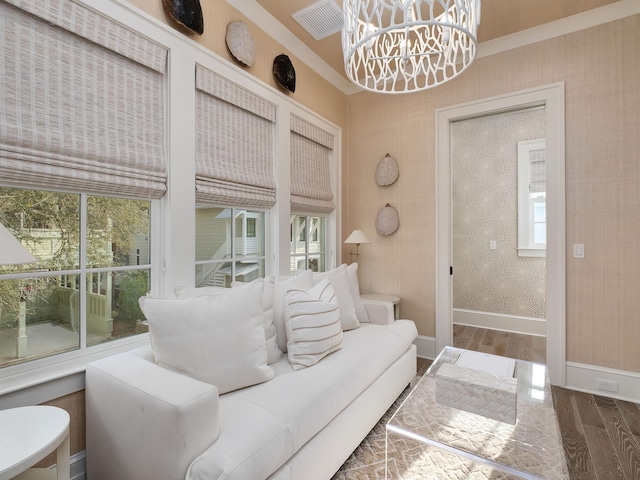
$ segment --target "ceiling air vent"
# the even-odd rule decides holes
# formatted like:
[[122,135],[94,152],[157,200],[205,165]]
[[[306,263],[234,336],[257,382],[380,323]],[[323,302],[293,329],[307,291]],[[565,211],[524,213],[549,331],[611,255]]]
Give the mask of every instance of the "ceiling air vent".
[[344,22],[342,10],[338,6],[333,0],[322,0],[292,15],[293,18],[312,36],[317,40],[324,38],[341,30]]

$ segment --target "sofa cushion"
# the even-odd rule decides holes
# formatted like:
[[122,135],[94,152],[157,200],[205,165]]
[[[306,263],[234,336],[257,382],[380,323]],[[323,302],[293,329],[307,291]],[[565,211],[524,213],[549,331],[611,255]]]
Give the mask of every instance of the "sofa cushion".
[[[274,322],[274,295],[275,279],[271,274],[263,279],[252,280],[255,282],[262,280],[264,281],[264,287],[262,301],[262,308],[263,322],[265,330],[265,336],[268,359],[266,363],[271,364],[281,360],[282,352],[278,346],[276,328]],[[240,288],[247,285],[247,283],[239,282],[232,282],[231,288]]]
[[[271,275],[264,278],[257,278],[252,282],[263,283],[262,306],[262,312],[268,360],[267,363],[270,364],[277,362],[283,354],[278,346],[274,321],[274,286],[275,282],[274,277]],[[190,298],[199,296],[216,294],[225,289],[222,287],[192,287],[178,286],[173,290],[178,298]],[[237,288],[248,285],[248,283],[234,281],[231,285],[232,288]]]
[[303,290],[308,290],[313,286],[312,279],[312,275],[311,271],[305,271],[301,274],[296,276],[282,278],[274,284],[274,324],[276,328],[278,346],[283,353],[287,353],[287,343],[285,323],[285,314],[284,310],[285,304],[285,293],[290,288],[297,288]]
[[336,268],[325,272],[314,272],[312,275],[314,285],[317,284],[324,279],[328,278],[333,286],[336,296],[340,311],[340,319],[343,332],[349,330],[359,327],[359,323],[356,312],[349,285],[349,281],[347,273],[347,267],[345,263]]
[[287,354],[292,368],[296,370],[314,365],[326,356],[342,347],[342,332],[339,308],[334,289],[329,279],[325,279],[307,291],[298,289],[289,289],[285,295],[285,316],[287,340]]
[[370,322],[368,314],[360,295],[360,290],[358,276],[358,266],[357,261],[347,266],[347,275],[349,282],[349,287],[357,318],[359,322]]
[[417,335],[414,323],[407,320],[400,320],[388,325],[364,324],[361,328],[343,333],[343,347],[312,367],[294,371],[285,357],[272,367],[279,373],[273,380],[245,389],[235,391],[220,397],[220,435],[217,441],[191,465],[187,480],[223,479],[228,480],[245,480],[251,478],[266,478],[273,473],[355,399],[393,363],[405,353]]
[[276,373],[267,364],[267,355],[262,314],[262,284],[256,282],[241,289],[223,289],[215,294],[183,299],[165,299],[141,297],[140,306],[148,321],[153,354],[157,363],[166,367],[186,374],[199,380],[215,385],[221,394],[272,379]]

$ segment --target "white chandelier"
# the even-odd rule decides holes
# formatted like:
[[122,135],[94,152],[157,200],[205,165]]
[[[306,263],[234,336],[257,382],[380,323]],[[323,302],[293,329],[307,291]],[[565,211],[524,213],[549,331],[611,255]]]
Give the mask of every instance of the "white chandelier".
[[342,44],[346,73],[350,80],[368,90],[383,93],[407,93],[426,89],[442,84],[458,75],[469,66],[475,57],[477,49],[477,29],[480,22],[480,0],[343,0],[344,24],[342,35]]

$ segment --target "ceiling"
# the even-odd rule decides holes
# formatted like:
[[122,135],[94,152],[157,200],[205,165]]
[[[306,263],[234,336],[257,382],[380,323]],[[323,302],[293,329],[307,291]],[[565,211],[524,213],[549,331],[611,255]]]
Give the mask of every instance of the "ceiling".
[[[481,0],[481,20],[478,30],[478,43],[482,43],[555,21],[560,20],[598,8],[617,3],[623,4],[626,0]],[[335,33],[320,40],[316,40],[291,16],[295,13],[317,3],[320,0],[226,0],[247,15],[249,9],[262,11],[249,16],[267,32],[270,25],[279,23],[295,36],[295,41],[300,41],[321,59],[339,75],[344,76],[343,58],[341,46],[341,33]],[[334,0],[341,10],[343,0]]]

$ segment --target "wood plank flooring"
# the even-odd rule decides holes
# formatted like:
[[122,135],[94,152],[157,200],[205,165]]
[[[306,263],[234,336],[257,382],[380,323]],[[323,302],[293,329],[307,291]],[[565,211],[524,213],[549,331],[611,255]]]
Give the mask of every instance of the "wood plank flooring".
[[[571,480],[640,480],[640,405],[633,403],[552,386],[552,392]],[[458,325],[454,325],[454,346],[462,348],[546,364],[546,343],[545,338]],[[418,368],[426,370],[431,361],[419,359]]]

